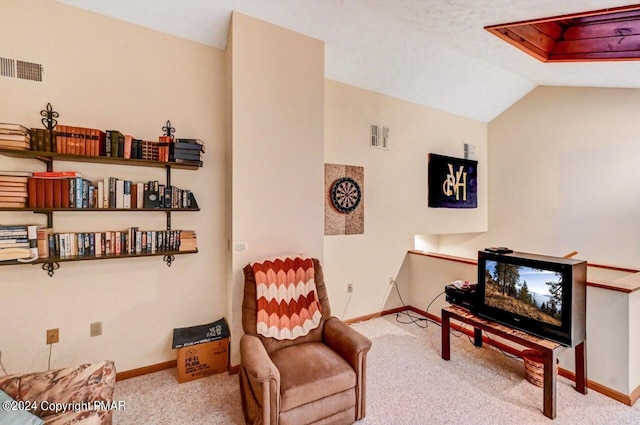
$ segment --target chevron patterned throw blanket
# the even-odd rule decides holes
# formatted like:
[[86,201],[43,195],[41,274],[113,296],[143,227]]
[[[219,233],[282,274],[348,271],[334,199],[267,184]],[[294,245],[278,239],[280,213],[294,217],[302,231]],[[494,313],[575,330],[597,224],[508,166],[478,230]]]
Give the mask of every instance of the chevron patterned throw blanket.
[[261,335],[281,340],[292,340],[298,337],[306,335],[312,330],[319,326],[321,318],[321,308],[316,289],[313,263],[310,258],[290,258],[269,260],[251,265],[255,276],[257,297],[257,332]]

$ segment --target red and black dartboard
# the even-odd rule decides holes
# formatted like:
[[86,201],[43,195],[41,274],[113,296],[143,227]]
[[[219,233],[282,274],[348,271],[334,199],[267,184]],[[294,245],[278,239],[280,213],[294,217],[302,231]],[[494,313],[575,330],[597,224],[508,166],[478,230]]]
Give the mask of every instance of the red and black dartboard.
[[340,212],[345,213],[349,213],[357,208],[361,200],[361,190],[357,182],[353,179],[349,177],[343,177],[336,180],[331,186],[330,195],[333,206]]

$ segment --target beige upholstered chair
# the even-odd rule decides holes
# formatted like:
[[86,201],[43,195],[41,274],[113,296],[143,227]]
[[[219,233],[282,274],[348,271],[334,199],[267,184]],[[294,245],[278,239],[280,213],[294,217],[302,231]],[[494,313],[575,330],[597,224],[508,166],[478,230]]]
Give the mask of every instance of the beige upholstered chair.
[[371,341],[335,317],[332,317],[320,263],[317,259],[306,259],[309,265],[312,260],[313,268],[309,273],[314,277],[317,296],[316,300],[321,306],[318,326],[307,333],[294,339],[278,339],[261,335],[258,331],[259,305],[257,301],[256,274],[250,264],[244,268],[245,280],[242,319],[244,333],[240,342],[241,366],[239,376],[243,411],[247,424],[282,425],[327,424],[351,424],[365,416],[366,357],[371,345]]
[[[116,379],[116,373],[114,361],[102,361],[96,363],[79,365],[81,366],[17,375],[0,376],[0,389],[14,400],[19,401],[29,402],[33,408],[30,412],[43,420],[45,425],[112,425],[112,405]],[[56,409],[57,403],[66,408]],[[0,417],[0,424],[4,423]]]

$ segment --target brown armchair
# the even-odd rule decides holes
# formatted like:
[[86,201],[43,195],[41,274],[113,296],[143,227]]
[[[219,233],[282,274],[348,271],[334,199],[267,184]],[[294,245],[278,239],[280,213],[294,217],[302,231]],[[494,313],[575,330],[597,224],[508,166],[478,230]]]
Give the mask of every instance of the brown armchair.
[[244,332],[240,342],[241,366],[239,376],[243,411],[247,424],[280,425],[324,424],[351,424],[365,416],[366,357],[371,345],[371,341],[335,317],[332,317],[320,262],[316,259],[310,259],[313,263],[313,273],[321,315],[318,326],[303,336],[292,339],[278,339],[261,335],[258,331],[258,309],[256,279],[253,268],[249,265],[244,268],[245,280],[242,310],[242,321]]

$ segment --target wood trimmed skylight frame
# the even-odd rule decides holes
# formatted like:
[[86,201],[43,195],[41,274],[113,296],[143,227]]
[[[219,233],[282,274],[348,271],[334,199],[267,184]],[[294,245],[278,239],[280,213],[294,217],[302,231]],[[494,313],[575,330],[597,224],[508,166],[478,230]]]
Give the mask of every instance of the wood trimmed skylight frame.
[[585,62],[635,60],[640,60],[640,4],[573,14],[484,27],[490,32],[539,60],[543,62]]

